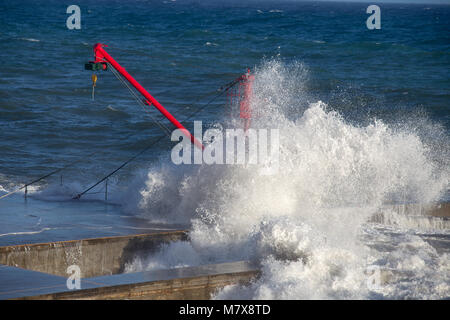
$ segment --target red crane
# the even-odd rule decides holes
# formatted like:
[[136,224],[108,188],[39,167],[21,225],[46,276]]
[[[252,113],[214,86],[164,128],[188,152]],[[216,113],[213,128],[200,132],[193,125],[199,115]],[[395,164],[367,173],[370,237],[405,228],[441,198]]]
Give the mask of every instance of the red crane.
[[104,47],[108,47],[105,44],[98,43],[93,46],[95,60],[88,63],[85,67],[90,70],[97,71],[102,70],[106,70],[108,63],[122,75],[136,90],[144,96],[146,100],[146,104],[152,105],[157,109],[176,127],[181,130],[184,135],[189,138],[194,145],[199,148],[204,149],[203,144],[197,139],[168,111],[143,87],[113,58],[105,51]]

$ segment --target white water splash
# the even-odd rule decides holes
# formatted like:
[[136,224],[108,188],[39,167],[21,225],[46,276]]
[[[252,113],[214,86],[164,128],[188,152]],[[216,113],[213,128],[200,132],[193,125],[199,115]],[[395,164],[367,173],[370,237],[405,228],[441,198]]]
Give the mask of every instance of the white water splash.
[[39,42],[42,40],[31,38],[20,38],[20,40],[22,40],[32,42]]
[[[398,201],[409,201],[426,203],[438,200],[449,184],[449,168],[438,164],[447,155],[439,155],[439,150],[431,150],[416,130],[394,128],[379,120],[373,120],[369,125],[359,126],[349,123],[337,112],[321,101],[310,103],[305,82],[309,75],[302,64],[287,66],[278,61],[268,61],[256,70],[255,93],[252,107],[258,116],[253,122],[253,126],[259,128],[278,128],[280,132],[280,172],[273,176],[262,175],[254,167],[215,165],[189,166],[160,165],[136,180],[135,188],[126,195],[128,210],[137,211],[154,221],[191,223],[190,242],[173,243],[163,247],[159,253],[146,259],[142,258],[128,266],[128,271],[147,270],[247,259],[253,260],[261,266],[262,274],[260,279],[247,287],[235,286],[226,287],[215,296],[221,299],[243,298],[258,299],[333,299],[383,297],[443,298],[449,295],[446,276],[441,273],[448,271],[448,256],[437,254],[421,242],[400,242],[404,246],[410,246],[421,253],[416,257],[408,251],[395,251],[388,254],[370,248],[360,239],[369,218],[387,202]],[[413,265],[406,282],[400,280],[378,292],[367,286],[367,268],[374,263],[381,267],[394,267],[401,271]],[[412,287],[426,277],[425,289],[416,290]],[[432,270],[440,272],[434,276]]]

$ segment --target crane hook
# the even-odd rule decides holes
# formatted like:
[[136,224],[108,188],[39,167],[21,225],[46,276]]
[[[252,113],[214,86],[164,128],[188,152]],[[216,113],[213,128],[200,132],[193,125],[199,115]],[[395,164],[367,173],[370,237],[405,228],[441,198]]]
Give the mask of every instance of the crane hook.
[[95,88],[97,80],[97,76],[98,75],[94,74],[92,76],[92,100],[94,101]]

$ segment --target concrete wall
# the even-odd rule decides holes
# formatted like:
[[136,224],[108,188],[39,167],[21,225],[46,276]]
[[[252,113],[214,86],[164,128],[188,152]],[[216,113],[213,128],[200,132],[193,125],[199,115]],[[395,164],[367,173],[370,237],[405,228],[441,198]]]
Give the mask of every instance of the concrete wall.
[[99,238],[24,245],[10,246],[0,247],[0,264],[22,268],[67,277],[67,267],[74,264],[79,266],[82,273],[81,277],[83,278],[115,274],[123,272],[126,263],[131,262],[135,256],[149,254],[154,251],[158,250],[161,244],[173,241],[188,240],[187,231],[174,231],[172,232],[164,232],[152,234],[146,234]]
[[[209,299],[212,293],[218,289],[230,284],[246,284],[259,276],[259,272],[256,267],[240,262],[235,262],[212,266],[204,266],[171,270],[144,272],[129,274],[121,274],[124,270],[125,265],[138,256],[146,256],[158,250],[162,244],[174,241],[188,241],[188,235],[186,231],[169,232],[78,240],[47,243],[0,247],[0,264],[32,270],[64,277],[68,276],[66,272],[68,266],[75,264],[81,268],[84,284],[88,285],[81,290],[69,291],[65,289],[65,278],[61,280],[60,288],[54,287],[54,291],[43,294],[41,292],[34,295],[17,297],[23,299]],[[450,215],[450,202],[437,205],[424,205],[416,204],[396,205],[385,207],[407,216],[414,217],[440,217],[448,223]],[[385,274],[387,281],[391,274]]]
[[[211,298],[211,295],[224,286],[234,284],[248,284],[260,275],[260,271],[250,269],[248,270],[239,270],[218,274],[205,274],[200,271],[198,276],[183,277],[165,280],[130,283],[118,285],[98,286],[100,287],[72,291],[58,292],[48,294],[33,296],[27,296],[15,299],[24,300],[121,300],[125,299],[140,300],[148,299],[155,300],[206,300]],[[114,275],[109,277],[115,277]]]
[[408,204],[386,205],[369,219],[369,221],[384,224],[391,224],[391,218],[390,212],[398,213],[398,217],[402,217],[404,221],[409,221],[409,225],[413,226],[415,224],[418,226],[428,226],[437,229],[445,229],[449,227],[450,223],[450,203],[431,204],[415,204],[417,203]]
[[407,215],[423,216],[442,217],[450,217],[450,204],[448,201],[447,203],[433,204],[404,204],[388,206],[391,209],[395,211],[400,214]]

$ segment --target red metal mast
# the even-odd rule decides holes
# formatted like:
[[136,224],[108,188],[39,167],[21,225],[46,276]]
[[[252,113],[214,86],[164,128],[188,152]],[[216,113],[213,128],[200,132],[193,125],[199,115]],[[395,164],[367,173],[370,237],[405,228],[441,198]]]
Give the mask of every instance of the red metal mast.
[[243,87],[243,98],[240,102],[240,118],[244,120],[244,130],[245,132],[249,129],[251,121],[251,101],[253,90],[253,84],[255,77],[250,74],[250,69],[248,69],[247,74],[243,75],[240,83],[240,87]]
[[94,63],[103,63],[107,62],[111,64],[132,86],[144,96],[148,104],[152,105],[156,108],[176,127],[182,131],[184,135],[190,139],[193,144],[199,148],[204,149],[203,144],[197,139],[171,114],[147,91],[115,60],[102,48],[107,46],[100,43],[94,44],[94,53],[95,59]]

